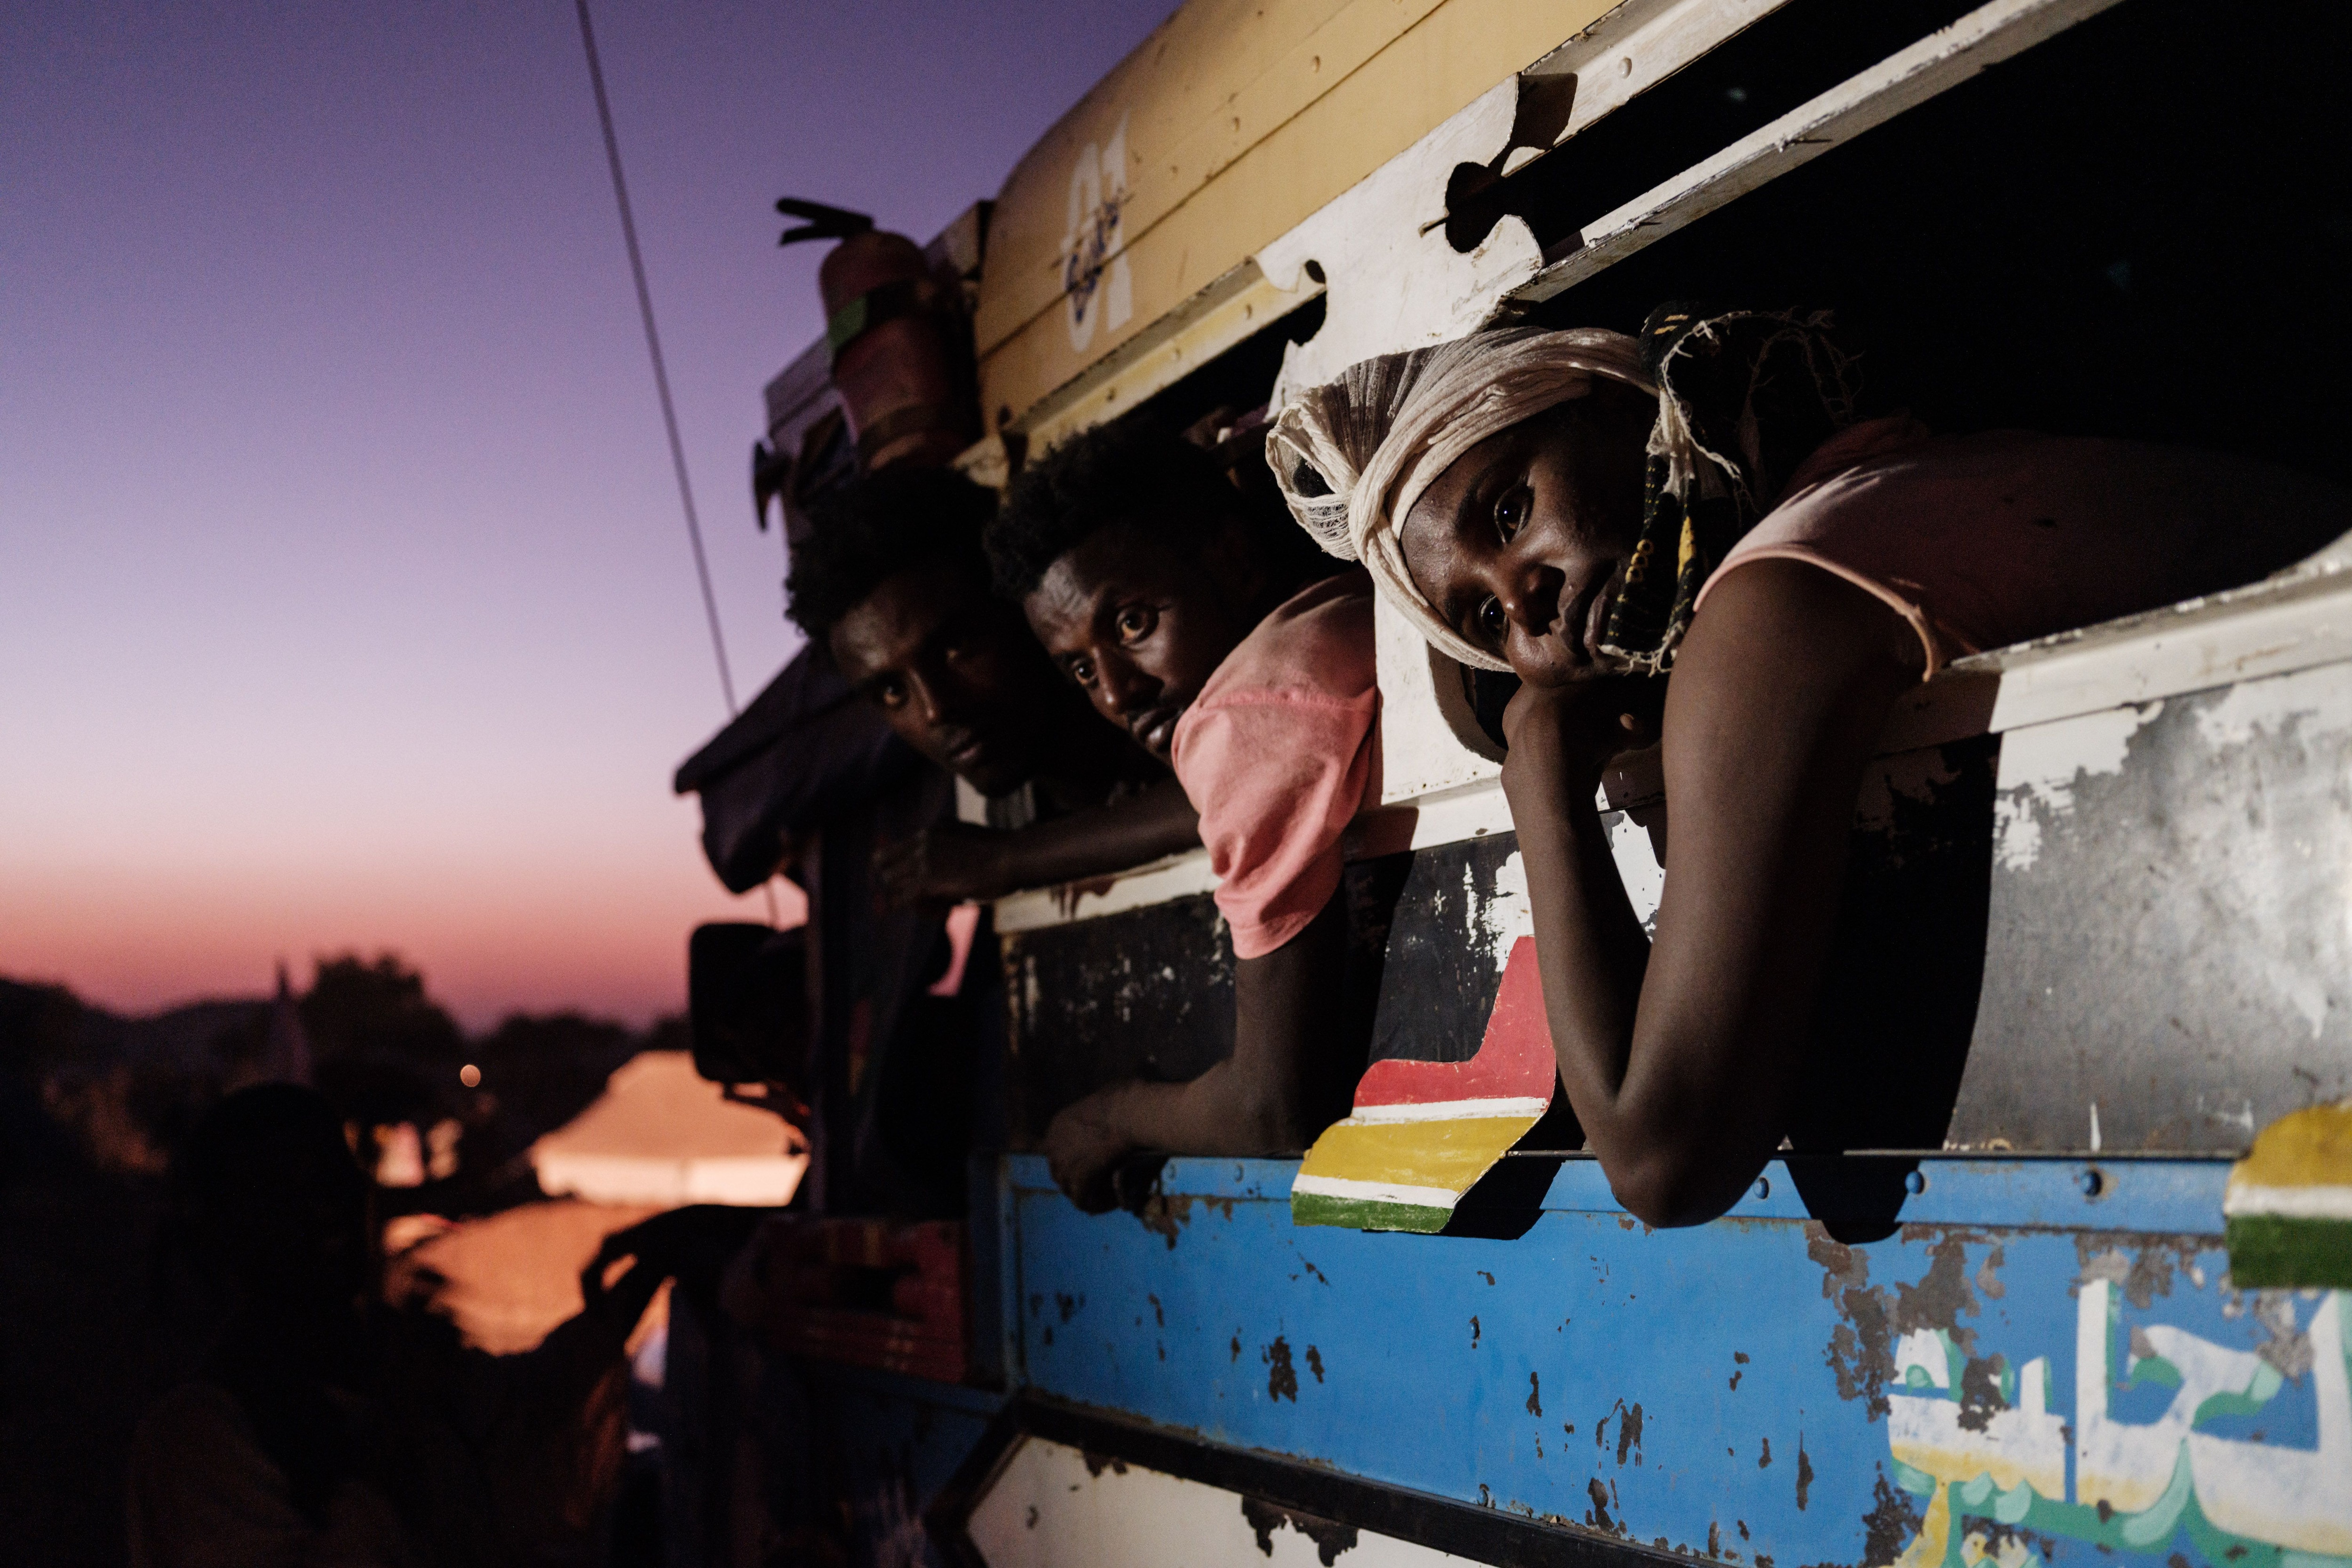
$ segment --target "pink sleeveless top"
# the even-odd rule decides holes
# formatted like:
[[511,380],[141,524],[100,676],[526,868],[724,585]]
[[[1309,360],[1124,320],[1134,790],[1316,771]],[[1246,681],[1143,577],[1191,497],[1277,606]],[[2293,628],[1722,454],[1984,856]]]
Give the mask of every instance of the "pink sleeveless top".
[[1813,563],[1868,591],[1906,617],[1924,644],[1929,677],[1955,658],[2110,619],[2252,581],[2301,557],[2352,526],[2346,494],[2310,478],[2250,461],[2175,447],[2010,431],[1937,437],[1907,417],[1860,423],[1832,438],[1800,465],[1778,505],[1730,550],[1698,595],[1697,609],[1728,573],[1759,559],[1793,559]]
[[1173,772],[1200,815],[1200,832],[1219,882],[1214,900],[1227,921],[1236,958],[1252,960],[1276,950],[1310,924],[1338,889],[1344,868],[1343,834],[1368,799],[1377,802],[1378,708],[1370,579],[1360,567],[1315,582],[1273,611],[1221,663],[1175,726],[1171,748]]

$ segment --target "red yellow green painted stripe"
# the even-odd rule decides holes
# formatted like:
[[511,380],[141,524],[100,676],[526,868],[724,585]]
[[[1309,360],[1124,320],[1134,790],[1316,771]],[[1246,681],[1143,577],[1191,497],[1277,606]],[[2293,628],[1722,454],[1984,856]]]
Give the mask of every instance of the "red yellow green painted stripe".
[[2296,1110],[2263,1129],[2246,1157],[2232,1167],[2222,1205],[2232,1285],[2243,1289],[2317,1288],[2352,1289],[2352,1100]]
[[1459,1199],[1546,1113],[1555,1087],[1555,1063],[1544,1015],[1533,940],[1522,936],[1511,947],[1479,1051],[1467,1061],[1452,1063],[1392,1059],[1374,1063],[1360,1081],[1351,1115],[1326,1131],[1305,1158],[1291,1191],[1295,1224],[1429,1233],[1444,1228]]

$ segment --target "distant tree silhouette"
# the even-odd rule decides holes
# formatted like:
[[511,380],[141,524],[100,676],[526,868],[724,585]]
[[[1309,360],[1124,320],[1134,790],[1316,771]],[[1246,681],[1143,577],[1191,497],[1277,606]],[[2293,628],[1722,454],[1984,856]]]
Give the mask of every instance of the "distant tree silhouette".
[[301,1021],[318,1055],[387,1058],[407,1062],[429,1072],[454,1071],[466,1058],[465,1038],[452,1017],[426,995],[423,975],[393,952],[381,952],[371,962],[353,952],[316,959],[312,984],[299,1003]]
[[348,1121],[363,1128],[411,1123],[422,1131],[459,1109],[457,1071],[467,1057],[464,1036],[449,1015],[427,996],[423,975],[393,952],[380,952],[372,960],[349,952],[314,959],[313,984],[299,1004],[301,1023],[313,1049],[315,1083]]

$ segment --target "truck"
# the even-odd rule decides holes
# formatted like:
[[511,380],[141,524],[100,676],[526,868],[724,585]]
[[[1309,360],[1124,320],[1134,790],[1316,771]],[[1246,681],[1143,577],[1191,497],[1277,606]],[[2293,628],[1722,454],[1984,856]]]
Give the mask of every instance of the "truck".
[[[901,810],[873,797],[804,831],[761,826],[812,890],[812,933],[789,952],[791,1068],[766,1074],[815,1130],[803,1251],[836,1288],[759,1330],[682,1305],[676,1321],[742,1443],[705,1445],[699,1550],[881,1563],[1691,1563],[1851,1568],[2326,1568],[2352,1548],[2352,552],[2341,546],[2257,584],[1958,661],[1900,704],[1864,790],[1819,1037],[1812,1128],[1713,1224],[1656,1230],[1626,1213],[1563,1122],[1531,982],[1526,885],[1501,790],[1497,692],[1380,607],[1381,789],[1349,837],[1370,1045],[1354,1113],[1299,1159],[1169,1158],[1124,1211],[1089,1217],[1056,1192],[1036,1144],[1053,1110],[1116,1077],[1190,1077],[1231,1049],[1233,963],[1204,853],[997,901],[964,949],[982,974],[956,1000],[869,973],[925,944],[853,908],[873,838],[946,804],[942,781]],[[2336,9],[2114,0],[1187,0],[924,252],[926,309],[953,323],[977,435],[952,461],[992,485],[1067,435],[1112,418],[1226,430],[1359,360],[1507,322],[1633,328],[1669,298],[1835,310],[1878,396],[1942,428],[2022,427],[2180,442],[2327,471],[2344,448],[2352,202]],[[983,1119],[946,1200],[889,1200],[856,1151],[890,1142],[893,1030],[868,999],[968,1007]],[[832,377],[846,324],[771,384],[754,489],[793,504],[856,469],[856,415]],[[1602,786],[1618,868],[1645,919],[1663,888],[1673,801],[1638,753]],[[840,710],[806,676],[688,767],[709,811],[749,758]]]

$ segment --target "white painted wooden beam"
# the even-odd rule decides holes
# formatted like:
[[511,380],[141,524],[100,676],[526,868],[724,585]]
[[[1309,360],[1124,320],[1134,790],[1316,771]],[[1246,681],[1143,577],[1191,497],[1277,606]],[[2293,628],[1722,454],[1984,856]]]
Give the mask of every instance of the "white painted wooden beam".
[[2114,5],[2118,0],[1995,0],[1836,86],[1584,226],[1580,246],[1514,290],[1512,297],[1528,302],[1549,299],[1755,189]]

